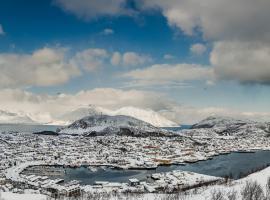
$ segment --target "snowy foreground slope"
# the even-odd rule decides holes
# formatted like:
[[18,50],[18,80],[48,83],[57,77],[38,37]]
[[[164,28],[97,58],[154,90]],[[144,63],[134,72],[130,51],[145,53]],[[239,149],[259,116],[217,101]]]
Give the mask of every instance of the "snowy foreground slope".
[[[222,194],[222,199],[223,200],[229,200],[227,196],[228,193],[236,192],[236,199],[234,200],[242,200],[241,192],[245,186],[247,182],[247,181],[252,182],[256,181],[262,188],[265,194],[266,192],[266,188],[268,177],[270,177],[270,167],[267,168],[263,170],[252,174],[244,178],[237,180],[233,181],[230,183],[226,185],[227,184],[214,185],[206,187],[199,189],[194,193],[194,191],[189,191],[191,192],[177,198],[172,198],[170,199],[189,200],[212,200],[212,194],[215,192],[219,192],[219,190]],[[159,200],[166,199],[167,194],[146,194],[141,197],[135,199],[142,200]],[[221,199],[215,199],[217,200],[221,200]]]
[[77,120],[87,116],[99,115],[103,114],[104,115],[116,116],[117,115],[123,115],[133,117],[151,124],[152,125],[158,127],[176,127],[180,126],[176,123],[167,119],[158,113],[152,110],[148,109],[142,109],[134,107],[123,107],[119,109],[115,110],[111,110],[96,106],[90,106],[86,107],[82,107],[72,111],[64,114],[58,117],[58,121],[59,120],[63,121],[64,124],[69,124]]
[[47,200],[47,196],[40,194],[20,194],[8,192],[4,192],[0,193],[0,200]]
[[[154,194],[150,193],[134,197],[131,196],[127,199],[132,200],[158,200],[175,199],[184,200],[182,199],[189,200],[211,200],[211,197],[214,191],[216,192],[218,191],[222,192],[224,200],[230,200],[225,196],[232,191],[236,192],[236,200],[241,200],[241,192],[247,181],[255,181],[260,185],[266,194],[266,188],[268,177],[270,177],[270,167],[263,170],[252,174],[244,178],[237,180],[233,181],[229,184],[226,185],[224,184],[208,186],[197,190],[196,193],[192,192],[188,193],[183,196],[179,196],[179,198],[165,198],[169,194]],[[8,192],[2,192],[0,196],[2,200],[45,200],[47,196],[38,194],[16,194]],[[119,198],[114,197],[110,200],[118,200]]]
[[156,127],[146,122],[136,119],[132,117],[121,115],[111,116],[107,115],[103,115],[99,114],[101,115],[96,115],[85,117],[81,119],[76,121],[70,125],[59,130],[59,133],[65,134],[80,135],[88,136],[105,135],[110,135],[114,134],[118,135],[141,136],[145,137],[150,136],[168,136],[172,134],[165,130]]

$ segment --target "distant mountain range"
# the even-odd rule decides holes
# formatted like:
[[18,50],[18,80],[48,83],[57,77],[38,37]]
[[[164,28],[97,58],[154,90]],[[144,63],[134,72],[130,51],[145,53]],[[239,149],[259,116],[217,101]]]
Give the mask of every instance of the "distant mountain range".
[[91,106],[86,106],[67,112],[63,114],[60,113],[57,117],[53,117],[48,123],[48,121],[44,122],[40,120],[33,120],[36,119],[40,119],[34,114],[26,114],[21,112],[19,113],[4,111],[0,111],[0,124],[45,124],[64,125],[68,125],[81,118],[88,116],[104,115],[113,116],[121,115],[133,117],[135,118],[151,124],[152,125],[158,127],[177,127],[181,126],[174,122],[167,119],[158,113],[152,110],[148,109],[143,109],[132,107],[123,107],[119,109],[113,110],[106,109],[101,107],[90,105]]
[[36,122],[34,121],[28,116],[22,113],[16,113],[0,110],[0,124],[36,124]]
[[212,116],[214,117],[209,117],[193,125],[190,130],[184,130],[180,132],[183,133],[187,135],[200,136],[207,136],[211,137],[218,136],[245,136],[254,135],[258,134],[264,136],[269,136],[270,134],[270,123],[264,122],[256,122],[248,120],[241,120],[228,117]]
[[115,110],[111,110],[100,107],[94,106],[88,106],[86,107],[82,107],[67,113],[58,117],[58,120],[62,120],[65,124],[69,124],[77,120],[87,116],[100,115],[102,114],[111,116],[122,115],[133,117],[135,118],[151,124],[152,125],[158,127],[179,127],[180,125],[174,122],[169,120],[162,116],[158,113],[152,110],[148,109],[143,109],[132,107],[123,107],[119,109]]

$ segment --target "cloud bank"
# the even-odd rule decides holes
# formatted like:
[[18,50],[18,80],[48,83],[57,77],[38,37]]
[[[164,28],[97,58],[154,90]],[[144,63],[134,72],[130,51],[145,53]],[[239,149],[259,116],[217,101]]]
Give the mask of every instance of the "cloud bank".
[[[243,83],[269,84],[270,80],[269,74],[270,72],[270,62],[267,58],[269,53],[268,50],[270,46],[270,26],[268,26],[268,20],[270,17],[269,9],[270,5],[270,0],[260,0],[256,1],[252,0],[177,0],[140,0],[135,2],[136,11],[145,12],[155,10],[160,12],[167,20],[169,26],[179,29],[189,36],[194,37],[201,35],[205,41],[212,43],[213,47],[210,58],[211,67],[213,68],[217,79],[228,80],[234,80]],[[134,8],[128,7],[128,0],[123,0],[111,1],[81,0],[74,2],[70,0],[56,0],[57,5],[69,12],[71,12],[80,17],[89,19],[102,16],[120,16],[128,13],[135,12]],[[144,64],[147,59],[129,52],[123,55],[116,52],[110,62],[114,65],[122,64],[136,66],[139,64]],[[190,52],[195,55],[202,55],[206,50],[204,45],[199,43],[191,46]]]
[[213,69],[211,67],[193,64],[157,64],[146,68],[133,70],[124,74],[123,73],[123,77],[131,79],[132,81],[136,81],[137,84],[146,85],[160,85],[164,84],[173,85],[178,82],[179,83],[190,81],[198,81],[196,80],[205,81],[213,81],[215,77]]
[[71,0],[55,0],[54,3],[65,11],[76,15],[76,16],[85,20],[88,20],[95,19],[102,16],[111,16],[128,15],[132,15],[134,11],[130,10],[132,9],[127,8],[127,1],[125,0],[75,0],[77,1]]
[[118,109],[122,107],[131,106],[144,109],[152,109],[165,117],[180,124],[192,124],[209,116],[214,115],[229,116],[239,118],[246,118],[263,121],[270,119],[270,113],[250,112],[244,112],[229,108],[209,107],[194,107],[187,105],[182,105],[174,101],[165,95],[160,93],[138,90],[124,90],[109,88],[98,88],[91,90],[83,91],[73,94],[45,95],[39,95],[16,89],[8,89],[0,90],[0,110],[5,110],[14,113],[25,113],[34,120],[43,123],[49,123],[53,122],[65,113],[81,107],[85,107],[90,104],[100,106],[109,109]]
[[41,86],[50,86],[62,84],[66,82],[72,78],[79,75],[80,73],[79,69],[75,66],[65,61],[64,57],[65,49],[60,49],[44,48],[35,51],[31,54],[18,54],[6,53],[0,54],[0,67],[1,71],[0,76],[0,87],[18,87]]

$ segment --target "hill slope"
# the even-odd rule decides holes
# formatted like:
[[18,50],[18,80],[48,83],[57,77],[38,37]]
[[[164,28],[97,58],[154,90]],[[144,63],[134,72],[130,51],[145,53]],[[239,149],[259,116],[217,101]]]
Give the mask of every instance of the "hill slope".
[[158,113],[152,110],[148,109],[145,110],[143,109],[132,107],[123,107],[119,109],[115,110],[111,110],[100,107],[94,106],[89,106],[87,107],[82,107],[67,113],[59,117],[59,121],[60,120],[66,121],[68,125],[76,120],[77,120],[87,116],[100,115],[100,114],[112,116],[121,115],[129,116],[144,121],[153,125],[153,126],[160,127],[176,127],[180,126],[176,123],[169,120],[162,116]]
[[168,131],[155,127],[150,124],[132,117],[120,115],[115,116],[103,115],[94,115],[92,116],[88,116],[76,121],[70,125],[59,130],[59,133],[66,134],[90,136],[109,135],[113,134],[118,135],[123,135],[143,137],[152,136],[168,136],[172,135]]
[[196,124],[193,125],[190,130],[188,130],[182,131],[182,133],[199,136],[207,136],[211,137],[216,136],[227,136],[225,135],[234,136],[245,136],[258,134],[264,136],[265,136],[269,135],[270,131],[270,123],[262,122],[256,122],[247,120],[243,120],[235,119],[227,117],[220,117],[214,116],[216,117],[209,117]]

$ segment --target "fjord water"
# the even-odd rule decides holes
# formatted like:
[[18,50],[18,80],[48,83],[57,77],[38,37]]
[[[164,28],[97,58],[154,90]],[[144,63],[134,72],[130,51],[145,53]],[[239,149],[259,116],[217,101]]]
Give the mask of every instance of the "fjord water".
[[66,172],[63,176],[57,177],[66,180],[64,181],[79,180],[83,184],[93,184],[97,181],[123,182],[127,182],[131,178],[136,178],[140,180],[144,180],[150,175],[154,173],[167,172],[174,170],[182,170],[194,172],[209,175],[223,177],[230,175],[235,179],[238,179],[241,174],[246,174],[256,169],[260,168],[265,167],[270,164],[270,151],[259,151],[252,153],[232,153],[225,155],[221,155],[217,156],[210,160],[204,161],[200,161],[196,163],[192,163],[184,165],[161,166],[154,170],[127,170],[115,169],[111,168],[97,167],[94,172],[85,167],[75,168],[65,168]]
[[[56,131],[56,129],[61,127],[63,126],[55,125],[48,125],[30,124],[0,124],[0,132],[25,132],[30,133],[44,131]],[[163,128],[169,130],[173,131],[177,131],[190,128],[192,126],[188,125],[182,125],[179,127],[165,127]]]
[[30,124],[0,124],[0,132],[15,132],[30,133],[42,131],[46,130],[47,131],[56,131],[57,127],[58,128],[62,126],[52,125],[42,125],[34,124],[36,125]]

